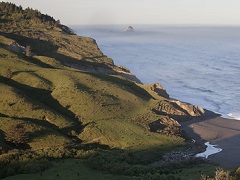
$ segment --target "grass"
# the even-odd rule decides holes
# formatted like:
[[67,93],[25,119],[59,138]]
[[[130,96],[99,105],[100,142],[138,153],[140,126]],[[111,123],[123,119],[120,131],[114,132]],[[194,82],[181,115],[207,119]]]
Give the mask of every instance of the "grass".
[[[18,55],[1,48],[0,53],[5,55],[0,62],[1,65],[0,70],[2,72],[6,69],[11,69],[13,76],[12,78],[3,82],[0,87],[0,91],[3,97],[0,101],[0,113],[7,117],[12,118],[29,121],[37,125],[51,128],[65,136],[73,130],[77,133],[77,137],[86,143],[91,142],[97,142],[101,144],[106,144],[112,147],[130,148],[141,147],[150,147],[159,145],[162,146],[170,144],[183,144],[183,139],[176,137],[168,137],[164,135],[149,132],[147,124],[160,118],[161,117],[152,112],[150,107],[154,107],[161,98],[157,99],[152,97],[151,92],[132,82],[121,79],[117,77],[88,73],[78,70],[66,67],[50,68],[41,67],[38,63],[31,62],[31,60],[26,60],[24,56]],[[44,142],[51,141],[52,136],[46,136]],[[44,57],[37,58],[42,59],[46,62],[49,58]],[[86,127],[81,132],[81,124]],[[76,114],[80,119],[75,119]],[[51,57],[49,61],[54,61]],[[36,145],[31,147],[37,147]]]
[[[165,126],[172,126],[168,116],[156,114],[153,109],[162,102],[171,104],[170,100],[160,96],[151,90],[151,85],[141,85],[125,79],[117,74],[118,67],[114,65],[112,59],[108,58],[101,52],[93,39],[64,33],[61,29],[43,23],[38,24],[30,20],[24,20],[11,24],[7,23],[0,27],[0,92],[1,96],[0,103],[0,158],[4,159],[6,152],[12,152],[16,147],[5,141],[5,136],[9,131],[10,127],[23,124],[29,139],[27,143],[28,152],[34,152],[40,149],[44,152],[52,149],[55,158],[69,157],[65,151],[54,154],[54,148],[64,149],[67,145],[72,144],[82,147],[88,150],[100,149],[114,151],[114,149],[122,150],[126,153],[131,152],[137,156],[136,164],[145,170],[150,167],[141,165],[150,161],[167,151],[177,149],[184,149],[186,144],[183,138],[177,134],[169,134],[150,132],[149,124],[156,121],[165,120]],[[80,178],[89,179],[95,178],[104,179],[116,179],[129,178],[125,176],[108,174],[95,170],[87,168],[82,160],[70,159],[54,163],[54,167],[39,174],[23,175],[7,178],[26,179],[40,179],[44,176],[50,179],[76,179]],[[10,51],[8,45],[15,41],[24,46],[30,45],[35,56],[29,58],[20,52]],[[71,64],[83,68],[104,68],[111,73],[107,75],[92,73],[69,67]],[[6,77],[6,70],[13,72],[11,77]],[[176,112],[180,110],[171,105],[171,111]],[[116,153],[117,158],[123,155]]]
[[82,160],[74,159],[68,159],[66,160],[61,160],[58,162],[54,163],[53,167],[43,172],[42,172],[35,174],[24,174],[5,178],[5,180],[16,180],[14,179],[23,180],[33,180],[31,179],[38,180],[43,180],[41,179],[52,180],[57,179],[64,180],[69,179],[67,180],[87,179],[98,179],[102,180],[109,179],[117,180],[126,179],[135,179],[132,177],[111,174],[96,170],[91,169],[87,167],[86,166]]
[[[86,166],[83,160],[75,159],[68,159],[64,160],[60,160],[55,162],[53,162],[53,167],[50,168],[42,172],[40,172],[32,174],[23,174],[5,178],[4,180],[11,180],[16,179],[23,180],[34,179],[38,180],[43,179],[52,179],[50,180],[57,179],[68,179],[72,180],[79,179],[130,179],[140,179],[142,178],[131,176],[126,176],[118,174],[112,174],[105,172],[91,169]],[[185,180],[200,179],[202,174],[212,177],[214,176],[214,172],[216,168],[217,167],[209,164],[206,166],[194,166],[187,168],[177,169],[173,169],[170,174],[166,174],[170,179],[170,176],[175,179],[183,179]],[[143,178],[147,179],[147,175]]]

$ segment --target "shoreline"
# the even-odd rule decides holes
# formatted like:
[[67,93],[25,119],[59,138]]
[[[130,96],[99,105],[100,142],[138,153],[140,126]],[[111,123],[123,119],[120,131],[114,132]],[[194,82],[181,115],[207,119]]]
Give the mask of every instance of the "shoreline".
[[240,121],[238,120],[224,118],[219,115],[205,109],[206,113],[203,117],[184,122],[180,122],[181,126],[181,130],[185,133],[186,136],[194,141],[196,145],[203,147],[205,142],[209,142],[219,148],[223,148],[221,152],[214,154],[208,157],[208,160],[217,163],[222,166],[231,167],[240,166]]
[[[198,146],[198,151],[206,149],[204,143],[209,142],[214,145],[218,145],[218,147],[224,150],[216,154],[211,155],[208,159],[219,164],[223,166],[240,166],[240,153],[238,153],[240,150],[240,121],[230,118],[220,117],[222,116],[211,111],[206,110],[205,109],[206,113],[203,117],[188,121],[184,122],[178,122],[181,124],[181,128],[185,133],[187,138],[193,139]],[[128,77],[129,74],[120,71],[119,73],[124,77],[129,80],[134,80]],[[101,70],[101,73],[107,73],[102,69],[98,70],[98,74]],[[90,70],[94,72],[97,70],[95,70]],[[138,77],[132,74],[132,75],[137,78]],[[238,146],[239,143],[239,148]]]

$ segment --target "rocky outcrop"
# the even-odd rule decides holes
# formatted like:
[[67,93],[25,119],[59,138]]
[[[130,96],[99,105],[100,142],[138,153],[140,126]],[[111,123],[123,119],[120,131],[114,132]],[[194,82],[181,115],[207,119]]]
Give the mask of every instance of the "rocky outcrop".
[[25,47],[20,45],[15,41],[11,43],[8,47],[9,50],[12,51],[19,53],[21,53],[25,54],[26,50],[26,48]]
[[185,151],[174,151],[166,153],[163,155],[161,160],[154,162],[150,165],[155,166],[163,165],[167,163],[172,163],[179,162],[177,163],[189,160],[195,160],[196,158],[194,156],[195,153],[193,151],[189,150]]
[[204,109],[198,106],[185,103],[178,101],[172,101],[174,102],[185,111],[191,116],[194,117],[198,116],[197,117],[204,115],[205,112]]
[[184,121],[192,119],[195,117],[201,117],[205,113],[204,109],[198,106],[193,105],[185,103],[175,100],[168,100],[164,101],[160,101],[157,105],[157,106],[152,110],[158,114],[163,115],[165,115],[176,120],[180,121]]
[[157,83],[155,83],[152,85],[153,86],[149,88],[160,96],[165,97],[163,98],[168,98],[169,100],[169,95],[166,91],[161,84]]
[[148,125],[151,132],[157,132],[162,134],[171,135],[179,135],[180,133],[179,127],[181,126],[177,121],[171,118],[167,117],[163,118],[162,118],[149,124]]

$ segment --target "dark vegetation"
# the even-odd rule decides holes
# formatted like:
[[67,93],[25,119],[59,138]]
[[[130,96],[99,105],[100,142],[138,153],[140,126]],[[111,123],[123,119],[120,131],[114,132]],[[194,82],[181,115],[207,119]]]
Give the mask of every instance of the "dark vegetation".
[[19,24],[20,26],[19,22],[22,21],[21,23],[25,23],[27,22],[31,23],[33,22],[37,24],[38,23],[42,23],[48,25],[48,26],[57,27],[61,28],[63,31],[69,34],[74,34],[72,30],[67,27],[63,25],[61,25],[59,20],[56,20],[52,17],[48,15],[43,14],[37,10],[33,10],[32,8],[28,8],[24,9],[20,6],[16,6],[15,4],[11,3],[9,3],[1,2],[0,9],[0,14],[1,18],[0,22],[4,23],[12,26],[12,28],[15,28],[15,26],[20,27]]
[[[72,30],[53,18],[30,8],[24,9],[11,3],[0,2],[0,136],[0,178],[23,173],[30,174],[29,179],[42,179],[44,172],[49,179],[64,178],[63,172],[72,174],[72,170],[65,167],[70,164],[76,171],[76,177],[89,178],[89,174],[95,174],[91,178],[105,179],[108,173],[108,179],[128,178],[133,179],[183,179],[200,178],[201,174],[212,175],[216,166],[199,159],[192,158],[181,161],[176,161],[169,163],[159,163],[166,152],[177,151],[184,151],[192,147],[181,135],[177,120],[186,120],[202,114],[200,113],[192,115],[189,111],[193,106],[184,104],[184,110],[175,102],[159,95],[151,89],[153,85],[142,85],[128,80],[119,74],[119,70],[129,73],[127,69],[115,66],[112,60],[101,53],[94,39],[74,35]],[[53,177],[48,168],[59,167]],[[78,169],[89,172],[81,176]],[[60,163],[67,158],[69,162],[65,165]],[[11,177],[15,179],[21,179],[20,175]]]

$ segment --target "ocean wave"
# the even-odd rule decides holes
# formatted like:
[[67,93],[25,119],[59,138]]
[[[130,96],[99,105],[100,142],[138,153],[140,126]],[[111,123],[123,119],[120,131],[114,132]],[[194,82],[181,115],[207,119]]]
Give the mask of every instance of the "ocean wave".
[[195,90],[200,92],[209,93],[216,93],[212,90],[199,87],[192,87],[188,85],[183,85],[183,87],[186,87],[184,88]]
[[232,119],[240,120],[240,113],[231,113],[227,114],[228,117]]

